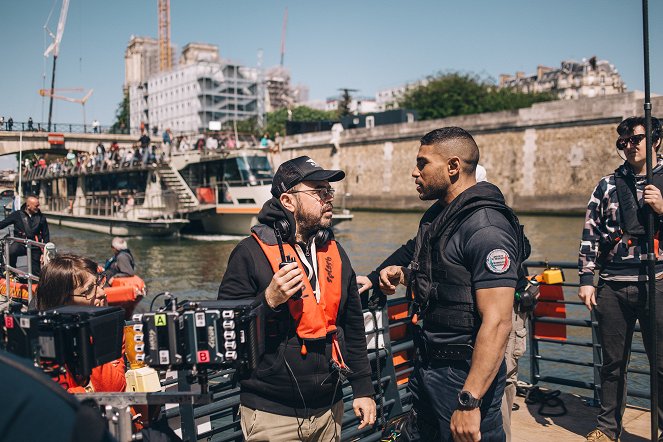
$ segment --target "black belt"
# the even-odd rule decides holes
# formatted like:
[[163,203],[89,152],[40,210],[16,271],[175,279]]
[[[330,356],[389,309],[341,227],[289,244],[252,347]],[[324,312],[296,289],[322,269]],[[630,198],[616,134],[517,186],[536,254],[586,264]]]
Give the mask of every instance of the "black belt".
[[473,350],[473,346],[469,344],[438,344],[427,342],[426,343],[421,350],[423,350],[422,355],[423,358],[428,361],[448,361],[452,360],[457,361],[462,360],[464,361],[472,359]]

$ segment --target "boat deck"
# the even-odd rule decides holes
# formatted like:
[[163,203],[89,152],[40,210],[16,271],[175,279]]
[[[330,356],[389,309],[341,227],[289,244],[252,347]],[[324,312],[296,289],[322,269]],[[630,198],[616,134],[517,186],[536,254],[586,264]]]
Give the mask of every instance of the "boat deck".
[[[523,397],[516,397],[515,403],[521,408],[512,412],[512,442],[530,442],[534,440],[542,442],[583,441],[585,435],[594,429],[596,424],[596,419],[599,409],[595,407],[587,406],[580,396],[563,393],[560,397],[564,402],[568,411],[565,415],[557,417],[546,417],[538,414],[539,404],[527,405]],[[637,407],[627,406],[624,416],[624,430],[619,441],[626,442],[644,442],[650,440],[650,415],[649,410]],[[559,409],[547,410],[556,411]]]

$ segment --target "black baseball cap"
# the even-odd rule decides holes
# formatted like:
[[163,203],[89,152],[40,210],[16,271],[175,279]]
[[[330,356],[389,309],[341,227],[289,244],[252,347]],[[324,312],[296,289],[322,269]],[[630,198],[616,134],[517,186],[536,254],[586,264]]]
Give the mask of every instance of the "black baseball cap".
[[281,194],[289,190],[298,184],[304,181],[325,181],[334,182],[342,180],[345,176],[345,172],[338,170],[328,170],[324,169],[308,156],[301,156],[285,162],[281,164],[273,178],[271,193],[273,196],[278,198]]

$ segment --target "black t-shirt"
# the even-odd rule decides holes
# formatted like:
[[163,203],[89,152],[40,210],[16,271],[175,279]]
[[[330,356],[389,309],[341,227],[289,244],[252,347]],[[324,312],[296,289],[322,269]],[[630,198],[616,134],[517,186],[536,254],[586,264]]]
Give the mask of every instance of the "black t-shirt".
[[[518,251],[516,232],[505,216],[495,209],[486,208],[477,211],[466,220],[451,237],[447,243],[444,253],[450,261],[466,268],[472,276],[472,285],[474,290],[501,287],[516,287],[518,279],[518,268],[521,262],[517,262]],[[456,332],[431,332],[424,327],[424,332],[428,340],[441,344],[447,344],[463,342],[467,342],[467,336]]]

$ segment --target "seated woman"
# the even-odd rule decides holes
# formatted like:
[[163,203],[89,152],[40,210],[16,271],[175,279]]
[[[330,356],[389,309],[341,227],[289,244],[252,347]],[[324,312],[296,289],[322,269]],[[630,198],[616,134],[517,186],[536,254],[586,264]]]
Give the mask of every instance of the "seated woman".
[[[73,255],[59,255],[50,261],[42,270],[36,296],[38,310],[42,311],[65,305],[106,306],[106,296],[103,289],[104,281],[97,272],[97,264],[89,259]],[[75,378],[68,372],[57,381],[71,392],[124,392],[126,387],[124,358],[116,360],[94,368],[89,378]]]

